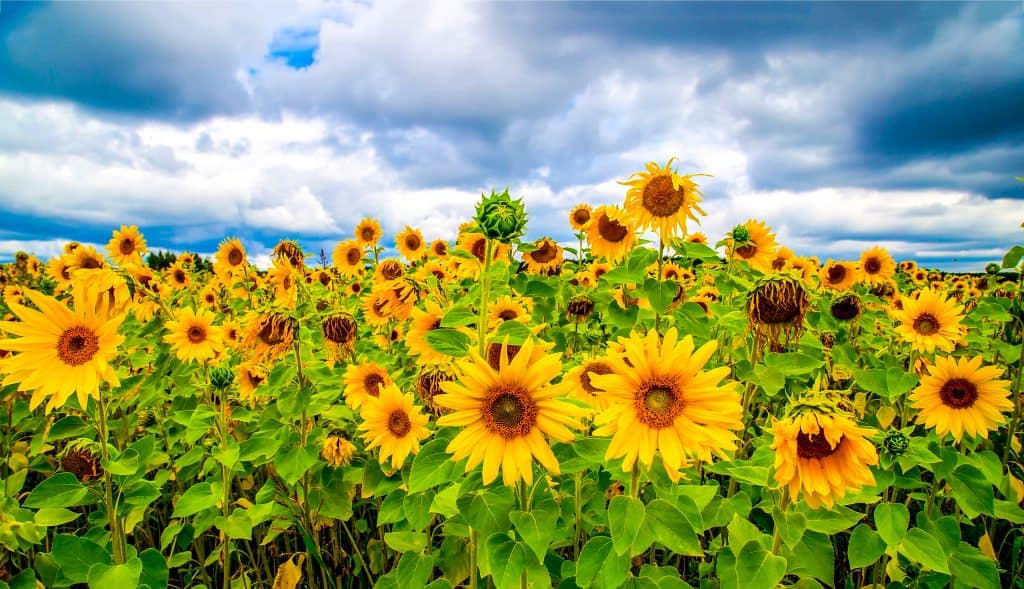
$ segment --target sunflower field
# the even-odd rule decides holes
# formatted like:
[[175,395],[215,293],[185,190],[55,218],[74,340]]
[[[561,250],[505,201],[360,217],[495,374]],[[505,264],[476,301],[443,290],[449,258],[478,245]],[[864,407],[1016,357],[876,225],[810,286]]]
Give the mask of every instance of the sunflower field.
[[1024,246],[1016,246],[984,274],[960,275],[925,269],[874,246],[855,260],[817,260],[784,247],[765,223],[748,219],[716,242],[693,230],[704,212],[696,174],[681,175],[670,162],[653,163],[624,181],[620,206],[577,206],[566,213],[578,241],[524,240],[528,211],[506,192],[483,195],[455,242],[429,241],[412,226],[387,240],[377,220],[365,219],[332,251],[312,257],[288,239],[274,247],[270,270],[257,269],[239,239],[225,239],[211,261],[195,254],[151,255],[138,227],[121,226],[104,250],[73,242],[46,264],[26,253],[0,268],[0,398],[5,414],[0,422],[0,588],[455,588],[634,589],[820,587],[1024,588],[1024,453],[1021,443],[1024,312],[1020,266]]

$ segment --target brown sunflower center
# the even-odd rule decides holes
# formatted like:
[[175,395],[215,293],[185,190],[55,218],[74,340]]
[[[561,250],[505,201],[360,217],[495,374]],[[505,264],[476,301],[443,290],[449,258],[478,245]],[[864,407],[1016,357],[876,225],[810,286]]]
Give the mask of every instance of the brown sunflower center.
[[361,250],[357,248],[349,248],[346,254],[346,261],[350,266],[354,266],[358,265],[361,261],[362,257]]
[[196,344],[203,342],[206,338],[206,330],[202,326],[194,325],[187,330],[187,338],[191,343]]
[[71,366],[78,366],[90,361],[99,349],[99,341],[97,335],[91,330],[83,326],[75,326],[64,331],[59,338],[57,344],[57,353],[60,360]]
[[181,284],[185,283],[187,277],[184,271],[180,269],[174,270],[173,277],[177,283]]
[[393,261],[389,261],[381,263],[381,272],[383,277],[388,280],[392,280],[400,277],[402,273],[402,269],[401,265]]
[[383,315],[384,308],[386,307],[389,301],[385,296],[378,297],[373,303],[372,306],[374,312],[379,315]]
[[644,424],[651,428],[660,429],[671,427],[677,418],[682,412],[685,406],[678,383],[674,379],[666,378],[654,378],[642,384],[635,396],[635,407],[638,419]]
[[370,373],[364,377],[363,384],[366,393],[373,397],[379,397],[380,391],[379,387],[385,384],[385,380],[380,374],[374,373]]
[[593,362],[585,366],[579,378],[582,387],[588,394],[594,394],[602,391],[593,386],[591,379],[591,373],[599,375],[604,375],[613,373],[612,369],[607,363],[601,362]]
[[504,321],[515,320],[518,316],[515,310],[510,309],[502,310],[497,316]]
[[831,313],[834,318],[843,321],[848,321],[854,319],[860,314],[861,308],[859,300],[856,296],[851,295],[842,298],[831,305]]
[[337,344],[346,344],[355,340],[358,327],[355,321],[351,316],[345,315],[333,315],[324,319],[322,326],[322,331],[324,336],[327,340]]
[[483,262],[485,258],[486,252],[486,238],[479,238],[473,242],[470,249],[472,254],[481,262]]
[[847,269],[842,265],[831,265],[827,271],[827,279],[830,284],[839,284],[843,282],[847,273]]
[[214,303],[216,299],[214,294],[212,293],[206,293],[204,296],[204,301],[208,304],[212,304]]
[[588,222],[591,218],[590,211],[584,208],[579,208],[574,211],[572,217],[574,222],[579,225],[582,225]]
[[542,264],[547,263],[555,259],[557,253],[555,248],[549,241],[544,241],[541,246],[530,253],[531,258],[536,262]]
[[[492,343],[488,345],[487,354],[487,360],[489,365],[495,370],[500,370],[500,364],[502,345],[497,343]],[[505,352],[505,356],[510,364],[522,347],[520,345],[508,344]]]
[[511,439],[529,434],[535,425],[538,411],[535,401],[523,387],[516,385],[498,385],[490,391],[483,405],[483,418],[485,426],[492,432],[501,436],[506,439]]
[[396,409],[389,415],[387,427],[392,434],[397,438],[404,438],[411,430],[411,421],[407,413],[401,409]]
[[642,199],[643,206],[655,217],[667,217],[676,213],[685,202],[685,194],[682,188],[674,188],[671,176],[661,175],[651,179],[644,188]]
[[[66,280],[70,280],[71,277],[68,266],[61,266],[60,271],[62,278]],[[144,282],[142,282],[143,286],[147,284]]]
[[617,221],[610,218],[607,214],[603,214],[598,220],[597,225],[599,235],[606,241],[616,243],[623,241],[629,233],[627,228]]
[[289,335],[291,327],[286,318],[274,315],[262,317],[260,321],[261,327],[257,336],[262,343],[268,346],[275,346],[285,341]]
[[367,242],[372,241],[375,235],[374,229],[371,227],[363,227],[360,232],[360,237],[362,241]]
[[253,387],[259,386],[264,380],[264,376],[260,373],[247,370],[246,372],[250,381],[253,385]]
[[435,255],[442,257],[446,255],[448,246],[444,241],[439,241],[434,244],[432,249]]
[[801,431],[797,436],[797,453],[800,458],[813,459],[820,459],[831,455],[837,451],[842,444],[843,438],[842,436],[834,448],[823,433],[815,434],[808,434]]
[[130,238],[123,238],[119,244],[119,250],[122,255],[129,255],[133,253],[135,249],[134,241]]
[[755,256],[758,250],[757,245],[753,243],[749,243],[738,247],[735,250],[736,255],[737,255],[744,259],[749,259]]
[[328,286],[331,281],[331,275],[326,272],[320,272],[318,275],[318,279],[322,286]]
[[940,397],[943,403],[947,406],[956,409],[968,408],[973,406],[979,395],[976,385],[968,380],[963,378],[953,378],[944,383],[939,392]]
[[878,273],[881,269],[882,265],[880,260],[876,257],[871,257],[864,263],[863,267],[864,271],[868,274],[874,274]]
[[81,263],[80,267],[84,269],[94,269],[101,268],[102,264],[100,260],[90,256],[85,258]]
[[415,251],[419,249],[422,245],[421,239],[416,235],[409,235],[404,238],[405,246],[409,249]]
[[237,266],[241,264],[244,259],[244,255],[241,250],[237,248],[233,248],[228,252],[227,260],[230,266]]
[[937,319],[934,315],[927,313],[922,313],[913,321],[913,327],[914,331],[921,335],[926,336],[933,335],[939,331],[940,325]]
[[773,270],[781,270],[785,267],[786,259],[781,257],[777,257],[772,261],[771,266]]

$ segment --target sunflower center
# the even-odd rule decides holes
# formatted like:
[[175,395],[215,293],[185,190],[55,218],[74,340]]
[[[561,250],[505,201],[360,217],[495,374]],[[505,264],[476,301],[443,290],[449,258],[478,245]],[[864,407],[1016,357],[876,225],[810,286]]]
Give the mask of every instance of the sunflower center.
[[861,309],[859,301],[855,296],[847,296],[835,302],[831,307],[831,313],[834,318],[843,321],[848,321],[857,317],[860,313]]
[[[500,370],[500,364],[502,345],[497,343],[492,343],[488,346],[487,353],[487,360],[489,365],[495,370]],[[520,350],[521,346],[512,344],[508,344],[506,349],[505,356],[510,364]]]
[[582,225],[588,222],[591,218],[590,213],[587,209],[580,208],[573,212],[573,219],[576,224]]
[[132,239],[128,238],[123,238],[119,244],[119,250],[122,255],[129,255],[134,252],[134,243]]
[[868,274],[874,274],[878,273],[881,269],[881,261],[875,257],[871,257],[864,263],[863,267],[864,271]]
[[638,419],[650,428],[659,429],[671,427],[685,406],[678,384],[674,379],[666,378],[654,378],[642,384],[635,397],[635,407]]
[[362,241],[368,242],[373,240],[375,233],[372,227],[365,227],[361,229],[360,237],[361,237]]
[[579,379],[582,387],[588,394],[594,394],[602,391],[593,386],[591,379],[591,373],[599,375],[604,375],[613,373],[612,368],[607,364],[603,362],[593,362],[585,367],[581,374]]
[[519,316],[515,311],[510,309],[502,310],[497,316],[504,321],[514,320]]
[[939,392],[940,398],[945,405],[952,408],[957,409],[969,408],[973,406],[979,395],[975,384],[963,378],[953,378],[944,383]]
[[88,257],[83,260],[81,264],[81,268],[86,269],[97,269],[101,267],[101,262],[95,258],[91,257]]
[[772,262],[771,266],[773,270],[781,270],[785,267],[786,259],[780,257],[776,257]]
[[666,280],[680,280],[680,275],[676,270],[671,268],[665,269],[663,278]]
[[833,448],[824,434],[808,434],[801,431],[797,436],[797,453],[800,458],[813,459],[820,459],[831,455],[837,451],[842,444],[843,436]]
[[490,391],[483,404],[483,418],[485,426],[492,432],[501,436],[506,439],[511,439],[529,434],[535,424],[538,411],[535,401],[523,387],[516,385],[498,385]]
[[361,260],[362,256],[360,250],[356,248],[350,248],[346,254],[346,260],[349,265],[354,266],[359,264]]
[[259,386],[264,380],[264,378],[261,374],[252,372],[253,371],[247,371],[247,374],[254,387]]
[[[71,278],[69,270],[67,266],[62,266],[60,272],[63,279],[68,280]],[[143,282],[143,286],[147,285],[145,284],[147,283]]]
[[837,284],[842,283],[846,276],[847,272],[846,268],[841,265],[831,265],[827,271],[827,279],[830,284]]
[[540,247],[530,253],[531,258],[536,262],[543,264],[549,262],[555,258],[557,252],[550,242],[546,241]]
[[433,251],[437,256],[442,257],[447,254],[447,245],[444,241],[440,241],[435,243],[433,247]]
[[744,259],[749,259],[755,256],[758,249],[756,244],[752,243],[737,247],[735,250],[736,255],[737,255]]
[[180,283],[184,283],[186,280],[186,276],[183,270],[179,270],[174,271],[173,277],[176,282]]
[[331,275],[326,272],[322,272],[318,274],[318,279],[322,286],[328,286],[331,281]]
[[393,262],[386,262],[381,265],[382,276],[389,281],[397,278],[402,275],[402,269],[400,265],[392,261]]
[[372,307],[375,313],[379,315],[383,315],[383,311],[388,303],[388,299],[385,297],[381,297],[373,302]]
[[284,342],[288,334],[286,330],[290,327],[282,317],[270,316],[261,320],[263,325],[258,333],[258,337],[262,343],[268,346],[275,346]]
[[380,391],[379,387],[385,384],[384,378],[380,375],[376,373],[372,373],[364,376],[363,385],[367,394],[373,397],[379,397]]
[[422,243],[419,237],[415,235],[409,235],[405,237],[405,244],[407,248],[414,251],[419,249],[421,247]]
[[99,341],[97,335],[91,330],[82,326],[75,326],[64,331],[59,338],[57,344],[57,355],[65,363],[72,366],[78,366],[90,361],[99,349]]
[[642,199],[643,206],[655,217],[667,217],[676,213],[685,202],[685,192],[680,188],[675,188],[671,176],[661,175],[651,179],[644,188]]
[[401,409],[396,409],[389,415],[387,425],[389,431],[397,438],[404,438],[411,430],[411,420],[405,411]]
[[196,344],[203,342],[206,338],[206,331],[202,326],[192,325],[187,331],[187,338],[191,343]]
[[927,313],[923,313],[914,320],[913,329],[919,334],[925,336],[933,335],[939,331],[940,324],[934,315]]
[[211,304],[215,303],[215,297],[212,293],[208,293],[204,295],[204,299],[206,303]]
[[485,257],[486,251],[486,238],[482,238],[475,240],[471,247],[471,253],[481,262],[483,262]]
[[623,225],[617,221],[609,218],[607,214],[603,214],[598,220],[597,226],[598,232],[603,239],[609,242],[616,243],[625,239],[628,234],[628,229]]

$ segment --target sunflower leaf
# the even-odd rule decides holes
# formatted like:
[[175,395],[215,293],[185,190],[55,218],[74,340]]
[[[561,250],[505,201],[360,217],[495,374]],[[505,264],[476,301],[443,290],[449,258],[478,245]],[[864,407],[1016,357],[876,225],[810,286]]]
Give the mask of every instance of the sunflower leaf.
[[919,563],[932,570],[946,574],[950,572],[944,551],[936,538],[918,527],[908,530],[899,546],[899,551],[913,562]]
[[467,355],[471,342],[469,337],[463,333],[449,328],[440,328],[429,331],[425,335],[425,339],[430,347],[435,351],[442,354],[455,357],[462,357]]
[[[640,535],[643,524],[645,509],[643,503],[634,497],[619,495],[611,499],[608,510],[608,521],[615,551],[619,555],[627,554]],[[646,550],[646,546],[640,550]]]

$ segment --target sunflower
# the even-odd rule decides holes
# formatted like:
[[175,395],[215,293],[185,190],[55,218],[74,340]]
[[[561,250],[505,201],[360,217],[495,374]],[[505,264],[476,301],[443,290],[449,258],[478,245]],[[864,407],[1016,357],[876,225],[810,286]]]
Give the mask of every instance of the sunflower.
[[489,324],[492,329],[498,327],[506,321],[517,321],[527,325],[530,321],[530,316],[532,305],[532,299],[525,297],[512,297],[507,295],[500,298],[489,306],[488,311]]
[[839,291],[850,289],[858,279],[859,271],[857,264],[853,262],[835,261],[829,259],[820,272],[821,283],[827,288]]
[[358,297],[362,292],[363,288],[362,283],[357,280],[352,282],[348,284],[345,290],[348,295],[352,297]]
[[593,286],[596,285],[598,281],[603,275],[612,270],[614,266],[607,262],[596,262],[591,264],[588,271]]
[[675,481],[690,455],[705,461],[712,461],[712,454],[721,455],[736,448],[734,431],[742,428],[741,398],[733,383],[720,384],[731,370],[724,366],[705,371],[704,367],[717,347],[717,342],[713,340],[696,349],[691,335],[679,340],[675,327],[666,331],[663,342],[653,329],[645,337],[634,333],[627,339],[619,339],[625,352],[612,358],[613,373],[601,375],[592,373],[589,380],[608,400],[610,406],[595,418],[596,436],[613,436],[605,457],[609,461],[623,456],[623,469],[629,471],[638,460],[649,468],[659,450],[667,472]]
[[374,282],[379,283],[396,279],[404,275],[406,268],[404,264],[396,258],[387,258],[378,262],[374,275]]
[[215,256],[215,272],[219,275],[223,276],[232,274],[237,270],[246,266],[247,262],[246,252],[241,242],[238,238],[229,238],[222,241],[219,246]]
[[795,500],[801,495],[812,509],[823,505],[830,508],[847,493],[876,483],[869,467],[878,463],[878,455],[873,444],[866,437],[873,431],[859,427],[850,419],[842,415],[825,412],[809,411],[799,415],[776,421],[773,425],[774,440],[771,447],[775,450],[774,480],[784,487],[788,488],[790,499]]
[[108,267],[99,269],[79,270],[72,275],[72,291],[76,299],[92,301],[95,306],[95,313],[108,316],[124,314],[131,305],[131,292],[122,274]]
[[295,321],[289,316],[279,312],[269,312],[250,317],[246,323],[246,327],[243,337],[243,346],[249,350],[254,361],[267,362],[272,361],[286,353],[291,349],[296,333],[297,326]]
[[275,301],[276,304],[287,307],[294,307],[296,302],[297,292],[297,285],[295,280],[294,271],[295,267],[289,262],[287,256],[280,256],[274,260],[272,265],[267,275],[268,280],[274,289]]
[[698,206],[701,201],[701,191],[691,178],[707,174],[695,174],[681,175],[671,168],[676,158],[671,158],[663,168],[653,161],[646,164],[646,172],[636,172],[628,179],[618,183],[630,186],[626,194],[625,205],[631,224],[641,229],[652,229],[665,243],[672,238],[686,234],[686,223],[688,218],[700,223],[696,213],[703,215],[707,214]]
[[435,259],[427,262],[418,269],[417,274],[417,278],[425,284],[430,284],[429,279],[432,277],[437,280],[438,285],[443,286],[447,284],[449,277],[449,264]]
[[751,219],[735,228],[726,239],[728,250],[734,259],[744,260],[748,262],[752,268],[766,272],[771,271],[771,265],[776,247],[775,234],[771,233],[769,227],[761,221]]
[[222,328],[213,325],[214,316],[212,312],[202,309],[196,311],[190,308],[182,308],[175,313],[175,319],[167,322],[165,326],[170,333],[164,336],[163,341],[172,345],[178,358],[183,361],[204,361],[213,358],[217,352],[223,350]]
[[362,306],[364,312],[363,316],[365,321],[373,327],[379,327],[385,325],[391,318],[388,312],[393,298],[391,291],[374,289],[366,294],[363,298]]
[[632,248],[635,238],[635,229],[622,210],[614,206],[601,206],[594,210],[590,221],[587,226],[587,238],[594,256],[602,256],[611,261],[617,261],[625,257]]
[[860,260],[861,280],[868,284],[878,284],[886,282],[895,274],[896,268],[896,263],[885,249],[877,246],[862,253]]
[[94,247],[80,244],[69,256],[68,263],[69,270],[72,274],[76,271],[82,269],[96,269],[103,268],[107,266],[105,259]]
[[221,328],[222,332],[222,338],[225,345],[229,348],[235,348],[240,345],[243,335],[240,327],[237,321],[233,319],[227,319],[222,322]]
[[411,313],[411,321],[405,338],[405,342],[410,354],[418,357],[416,362],[421,365],[433,365],[443,363],[448,360],[448,356],[434,350],[426,340],[426,334],[431,331],[440,328],[445,312],[436,302],[428,299],[425,304],[426,309],[412,308]]
[[[648,267],[648,274],[661,280],[681,281],[684,269],[674,262],[664,262],[661,269],[661,276],[657,278],[657,262]],[[689,277],[692,279],[692,272]]]
[[891,313],[901,324],[895,329],[915,350],[931,353],[937,348],[946,352],[953,350],[957,341],[962,337],[961,328],[962,312],[958,305],[944,295],[931,290],[921,290],[916,297],[906,297],[902,299],[902,308]]
[[29,404],[30,410],[34,410],[49,396],[45,412],[64,405],[72,393],[76,393],[80,408],[86,409],[89,397],[98,398],[100,380],[106,381],[111,387],[119,386],[120,382],[110,362],[118,354],[118,346],[126,339],[117,332],[124,319],[124,314],[111,317],[95,314],[95,302],[74,298],[74,311],[53,298],[32,290],[26,290],[24,294],[39,310],[31,309],[18,304],[10,305],[10,310],[20,321],[0,321],[0,331],[21,337],[0,339],[0,349],[16,353],[0,360],[0,372],[5,374],[3,386],[18,383],[18,391],[33,391]]
[[63,245],[63,250],[65,254],[71,254],[78,248],[82,245],[80,242],[74,241],[68,241]]
[[496,479],[500,469],[505,486],[513,486],[520,480],[533,484],[533,457],[552,474],[559,474],[559,465],[545,437],[568,443],[575,438],[570,428],[581,429],[578,419],[585,416],[587,411],[560,398],[570,389],[567,383],[550,384],[561,373],[560,356],[544,354],[538,359],[534,359],[535,344],[529,339],[511,360],[505,344],[499,352],[500,362],[496,370],[472,348],[469,358],[458,361],[458,381],[440,383],[445,394],[434,397],[434,402],[440,407],[453,410],[438,420],[438,425],[463,428],[446,447],[456,461],[468,457],[466,473],[483,462],[483,483],[489,484]]
[[603,358],[588,359],[580,365],[569,370],[562,380],[573,385],[572,396],[584,402],[593,409],[595,413],[600,413],[609,407],[608,398],[602,394],[602,391],[596,388],[591,381],[592,375],[600,375],[613,374],[614,370],[611,360]]
[[177,290],[187,289],[191,284],[191,280],[186,269],[184,267],[183,262],[179,259],[166,270],[166,281],[172,289]]
[[305,268],[305,259],[306,255],[296,241],[284,239],[278,242],[272,250],[272,258],[278,261],[286,261],[293,267],[301,270]]
[[252,360],[239,364],[236,369],[236,378],[239,385],[239,394],[241,399],[251,404],[255,399],[256,391],[266,380],[269,372],[263,364]]
[[374,362],[370,361],[365,361],[359,364],[348,364],[343,379],[345,387],[343,391],[345,402],[351,409],[359,409],[368,397],[379,397],[381,388],[390,386],[393,382],[386,370]]
[[577,231],[584,231],[588,222],[591,220],[592,212],[592,208],[586,204],[577,204],[570,212],[569,217],[569,221],[572,228]]
[[442,259],[446,258],[448,255],[448,251],[449,245],[447,241],[440,239],[438,239],[430,243],[428,250],[431,257]]
[[212,282],[205,285],[200,291],[198,295],[198,302],[208,309],[215,310],[219,307],[219,298],[217,285]]
[[786,268],[795,257],[794,252],[789,248],[782,246],[777,249],[769,264],[771,269],[776,271],[780,271]]
[[803,282],[810,282],[817,273],[817,267],[808,257],[803,257],[795,256],[789,260],[787,268],[795,271],[800,277]]
[[691,243],[701,244],[706,246],[710,244],[707,236],[701,232],[696,232],[687,236],[685,240],[686,242]]
[[910,395],[913,407],[919,410],[918,421],[929,428],[934,427],[939,437],[951,432],[956,441],[960,442],[964,433],[977,438],[987,438],[989,432],[998,428],[1005,420],[1004,413],[1012,411],[1014,406],[1010,397],[1009,380],[995,380],[1004,373],[1003,369],[992,366],[982,366],[982,356],[977,356],[972,359],[937,356],[934,364],[927,367],[928,375],[922,377],[920,384]]
[[390,457],[392,469],[397,470],[401,468],[409,455],[418,453],[421,440],[429,436],[430,432],[426,427],[429,418],[414,402],[414,396],[411,392],[403,394],[393,383],[381,390],[379,397],[367,399],[363,405],[360,413],[363,420],[358,429],[363,432],[362,439],[367,443],[366,451],[380,447],[379,461],[384,464]]
[[525,262],[528,272],[532,274],[539,274],[550,275],[557,273],[564,261],[564,250],[553,239],[545,237],[533,243],[534,249],[523,253],[523,261]]
[[356,241],[364,246],[375,246],[383,235],[383,232],[380,224],[377,220],[370,218],[363,218],[355,228],[354,237]]
[[354,240],[340,241],[333,250],[333,265],[344,277],[354,278],[360,276],[364,270],[363,255],[364,253],[363,246]]
[[112,260],[119,265],[130,263],[142,263],[141,255],[147,251],[146,241],[135,224],[131,226],[122,225],[120,229],[113,231],[112,237],[106,247]]
[[898,268],[900,272],[907,274],[911,274],[915,272],[918,268],[916,261],[912,260],[905,260],[898,263]]
[[407,225],[404,230],[396,235],[396,249],[410,262],[418,261],[426,255],[426,246],[421,232]]
[[58,291],[68,288],[71,284],[71,268],[69,264],[68,256],[62,255],[51,259],[47,264],[47,271],[49,275],[57,284]]

